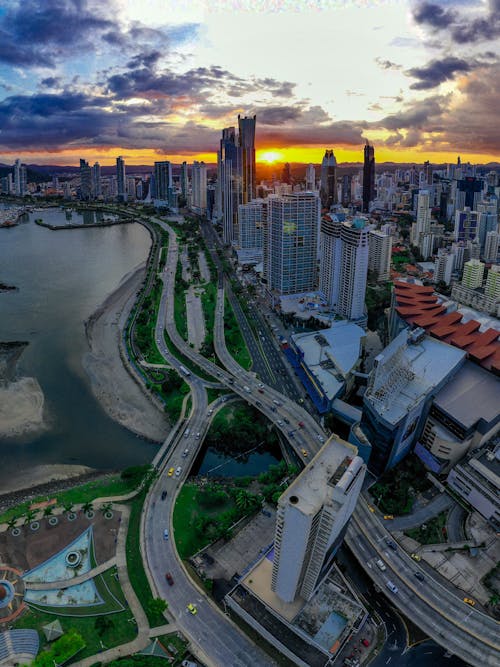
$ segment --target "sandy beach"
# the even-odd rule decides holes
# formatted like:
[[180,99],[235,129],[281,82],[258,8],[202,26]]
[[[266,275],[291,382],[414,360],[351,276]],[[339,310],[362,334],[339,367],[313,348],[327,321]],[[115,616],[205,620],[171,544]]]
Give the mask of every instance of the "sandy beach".
[[153,401],[152,397],[146,394],[145,390],[131,375],[125,367],[120,354],[120,344],[121,330],[125,323],[143,279],[145,268],[143,264],[128,274],[117,288],[92,315],[86,323],[86,333],[90,351],[83,357],[83,366],[89,378],[93,393],[109,416],[133,432],[150,440],[162,442],[170,430],[170,424],[160,405]]

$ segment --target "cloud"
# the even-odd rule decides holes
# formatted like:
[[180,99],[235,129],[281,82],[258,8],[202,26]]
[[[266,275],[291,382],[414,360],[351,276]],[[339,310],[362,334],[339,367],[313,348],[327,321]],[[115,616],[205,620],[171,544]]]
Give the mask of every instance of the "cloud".
[[467,14],[451,8],[444,8],[440,5],[432,2],[416,3],[413,10],[413,18],[417,24],[429,26],[434,32],[447,30],[452,40],[459,44],[470,44],[485,41],[492,41],[500,37],[500,0],[489,0],[485,5],[480,6],[481,13],[471,14],[470,7],[478,6],[476,1],[457,3],[467,6]]
[[376,57],[375,61],[379,66],[380,67],[385,70],[397,70],[401,69],[401,65],[399,65],[389,60],[380,58],[381,57]]
[[452,56],[448,56],[441,59],[435,59],[430,61],[426,66],[418,68],[411,68],[404,73],[419,80],[410,86],[411,89],[420,90],[426,90],[434,88],[446,81],[453,79],[456,73],[465,73],[471,71],[476,65],[476,61],[472,60],[466,60]]

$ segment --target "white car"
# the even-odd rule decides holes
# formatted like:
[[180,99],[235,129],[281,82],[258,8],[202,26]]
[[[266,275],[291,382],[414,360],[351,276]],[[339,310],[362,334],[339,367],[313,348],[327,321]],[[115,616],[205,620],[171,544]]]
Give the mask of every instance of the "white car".
[[182,468],[180,466],[178,467],[177,468],[175,472],[175,476],[178,477],[180,476]]
[[324,442],[324,438],[320,435],[318,434],[317,436],[318,440],[322,443]]
[[164,540],[168,540],[169,538],[169,533],[168,529],[164,529],[163,535],[164,539]]
[[281,420],[278,420],[277,423],[279,426],[283,426],[284,424],[285,423]]

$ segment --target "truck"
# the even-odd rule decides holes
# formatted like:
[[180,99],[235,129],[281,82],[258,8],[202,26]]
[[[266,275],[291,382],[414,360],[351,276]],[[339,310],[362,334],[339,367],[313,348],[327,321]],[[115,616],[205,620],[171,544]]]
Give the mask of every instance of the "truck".
[[181,365],[180,364],[179,368],[182,373],[186,376],[190,376],[191,374],[190,372],[185,366]]

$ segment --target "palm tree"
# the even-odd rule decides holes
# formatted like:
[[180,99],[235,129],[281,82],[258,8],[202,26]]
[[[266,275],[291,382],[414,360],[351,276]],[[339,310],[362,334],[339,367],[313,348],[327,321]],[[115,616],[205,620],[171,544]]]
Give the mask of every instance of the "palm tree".
[[100,510],[103,514],[107,514],[106,513],[111,511],[112,509],[112,504],[113,503],[109,502],[102,505],[101,505]]
[[92,511],[93,511],[93,505],[91,501],[86,501],[82,507],[82,511],[86,514]]
[[26,525],[30,523],[35,519],[36,513],[35,511],[30,509],[25,512],[24,517],[25,517],[24,524]]
[[73,510],[73,503],[68,501],[64,503],[63,502],[63,506],[64,512],[69,513],[71,513]]
[[10,529],[14,528],[17,522],[19,517],[17,516],[12,516],[7,522],[8,529]]
[[45,507],[43,513],[43,517],[50,517],[53,513],[54,509],[53,505],[48,505],[50,506]]

